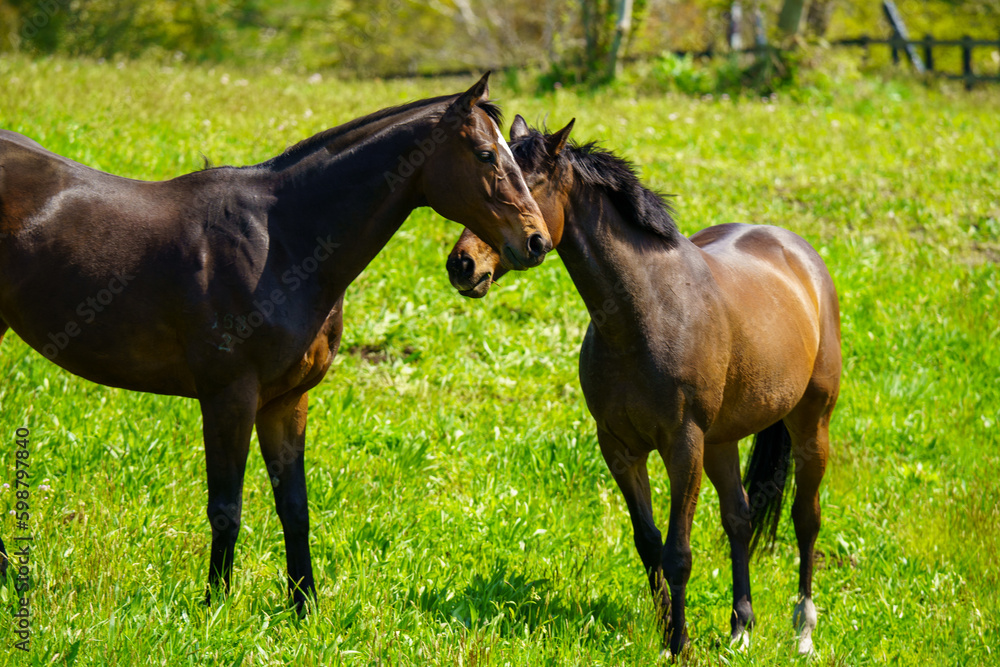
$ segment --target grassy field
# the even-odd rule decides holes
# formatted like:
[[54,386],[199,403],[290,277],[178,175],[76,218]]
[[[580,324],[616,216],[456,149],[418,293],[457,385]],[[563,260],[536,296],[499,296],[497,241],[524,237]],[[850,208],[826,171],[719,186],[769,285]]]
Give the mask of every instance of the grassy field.
[[[202,607],[209,543],[199,411],[195,402],[99,387],[65,373],[10,334],[0,349],[0,451],[5,482],[14,480],[15,428],[31,428],[34,637],[28,654],[15,650],[11,613],[0,614],[1,664],[244,664],[630,665],[655,663],[660,644],[624,504],[602,462],[576,377],[576,357],[588,315],[555,254],[539,269],[506,279],[483,301],[463,300],[448,285],[443,262],[460,228],[423,209],[416,213],[348,292],[343,348],[328,379],[312,392],[307,459],[319,612],[300,622],[284,608],[284,547],[266,473],[252,445],[234,593],[224,604]],[[844,383],[832,427],[832,459],[822,492],[823,517],[814,595],[820,611],[815,665],[1000,665],[1000,295],[1000,96],[995,89],[968,95],[864,78],[832,82],[825,93],[738,102],[665,96],[633,99],[623,91],[522,96],[498,78],[492,90],[507,111],[559,126],[576,116],[576,139],[597,139],[637,162],[648,185],[674,194],[684,232],[728,220],[788,226],[818,247],[838,284],[843,314]],[[142,179],[165,179],[213,163],[242,164],[263,160],[307,135],[385,105],[465,89],[471,80],[346,83],[278,73],[0,58],[0,127],[24,133],[56,152],[99,169]],[[749,651],[733,654],[727,646],[731,583],[716,494],[706,479],[694,522],[694,569],[688,591],[692,665],[765,665],[795,662],[791,619],[798,572],[791,521],[784,517],[775,550],[751,564],[757,626]],[[14,492],[2,490],[0,534],[12,544]],[[658,518],[667,512],[667,479],[660,465],[651,467]],[[0,590],[3,609],[15,610],[11,585]]]

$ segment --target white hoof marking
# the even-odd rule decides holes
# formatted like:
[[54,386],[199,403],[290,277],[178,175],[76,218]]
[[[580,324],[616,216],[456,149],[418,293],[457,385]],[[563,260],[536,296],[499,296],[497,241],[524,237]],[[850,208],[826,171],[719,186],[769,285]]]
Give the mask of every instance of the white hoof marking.
[[796,606],[793,615],[793,624],[799,636],[798,650],[799,654],[805,655],[814,653],[814,647],[812,639],[812,633],[816,626],[817,622],[817,615],[815,607],[810,598],[803,598]]

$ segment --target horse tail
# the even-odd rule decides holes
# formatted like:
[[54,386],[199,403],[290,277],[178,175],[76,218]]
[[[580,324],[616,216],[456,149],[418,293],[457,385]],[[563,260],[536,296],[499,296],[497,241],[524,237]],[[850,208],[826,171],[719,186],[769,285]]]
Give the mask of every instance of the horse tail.
[[751,556],[763,538],[766,549],[772,548],[775,540],[791,461],[791,438],[788,430],[783,421],[779,420],[754,436],[750,457],[744,477],[744,484],[749,499],[752,533],[750,547]]

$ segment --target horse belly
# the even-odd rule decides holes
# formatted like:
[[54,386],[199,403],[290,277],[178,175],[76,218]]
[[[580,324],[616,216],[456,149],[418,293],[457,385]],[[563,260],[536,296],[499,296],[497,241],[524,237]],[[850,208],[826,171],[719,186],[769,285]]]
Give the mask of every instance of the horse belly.
[[194,396],[194,383],[175,336],[149,325],[141,315],[125,316],[113,330],[108,326],[97,327],[74,312],[64,318],[10,316],[5,307],[4,318],[15,320],[11,327],[24,342],[48,359],[69,372],[96,383],[132,390],[171,395]]
[[125,264],[101,270],[91,265],[82,271],[66,259],[38,249],[25,250],[17,243],[8,243],[0,248],[0,315],[24,342],[48,359],[70,372],[97,383],[134,390],[186,396],[193,396],[193,384],[177,334],[162,315],[169,299],[167,290],[145,290],[144,282],[148,279],[136,268]]
[[784,417],[801,401],[810,380],[819,344],[810,332],[772,326],[758,329],[763,335],[749,339],[745,335],[733,350],[721,406],[715,419],[706,434],[706,439],[717,442],[730,442],[760,431]]
[[742,384],[735,390],[727,389],[722,405],[716,418],[706,433],[706,442],[722,443],[735,441],[761,431],[784,417],[800,402],[805,392],[810,377],[791,377],[784,375],[775,374],[767,377],[762,377],[760,382],[753,385]]

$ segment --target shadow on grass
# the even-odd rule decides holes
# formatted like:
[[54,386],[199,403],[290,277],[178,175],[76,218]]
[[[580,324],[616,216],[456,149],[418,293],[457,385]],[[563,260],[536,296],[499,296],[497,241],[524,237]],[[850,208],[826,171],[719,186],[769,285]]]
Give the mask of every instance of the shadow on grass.
[[613,639],[626,631],[633,620],[632,613],[606,595],[589,599],[584,592],[578,597],[555,592],[548,585],[548,579],[532,579],[519,572],[509,571],[506,561],[498,560],[487,575],[477,574],[462,591],[452,590],[453,579],[440,587],[416,589],[412,587],[406,593],[405,602],[448,623],[458,623],[469,629],[490,629],[501,637],[521,637],[535,632],[544,626],[554,626],[552,630],[567,631],[590,640]]

